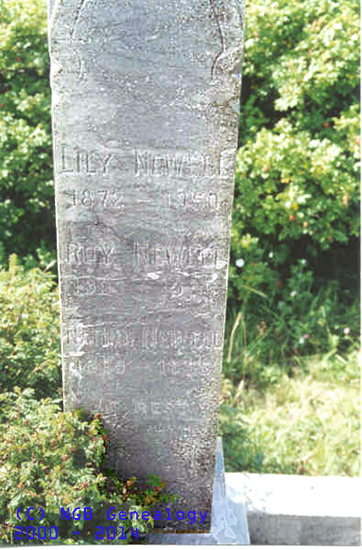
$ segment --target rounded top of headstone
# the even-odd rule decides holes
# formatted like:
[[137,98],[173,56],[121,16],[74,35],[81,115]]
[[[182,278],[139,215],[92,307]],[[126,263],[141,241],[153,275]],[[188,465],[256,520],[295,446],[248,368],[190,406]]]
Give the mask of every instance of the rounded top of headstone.
[[[89,44],[96,48],[106,48],[115,52],[127,52],[131,58],[137,51],[138,56],[151,48],[154,54],[158,47],[165,49],[165,39],[169,40],[169,48],[172,52],[172,42],[180,44],[180,37],[186,48],[190,42],[197,42],[205,49],[214,52],[212,67],[218,64],[221,70],[234,71],[234,66],[241,60],[244,19],[244,0],[169,0],[163,3],[140,0],[48,0],[50,41],[63,41]],[[174,52],[176,61],[178,52]]]

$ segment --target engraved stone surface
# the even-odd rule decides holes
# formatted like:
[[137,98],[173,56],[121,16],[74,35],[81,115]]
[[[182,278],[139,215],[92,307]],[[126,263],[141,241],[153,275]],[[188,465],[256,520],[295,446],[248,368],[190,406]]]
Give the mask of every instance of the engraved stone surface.
[[[216,441],[216,425],[219,397],[238,119],[235,104],[239,103],[243,26],[243,0],[172,0],[157,2],[141,0],[48,0],[59,275],[60,283],[64,397],[66,410],[78,407],[102,412],[113,443],[109,461],[123,475],[144,478],[149,474],[161,475],[171,490],[181,494],[176,509],[210,512],[203,528],[210,529]],[[176,519],[174,524],[180,532],[201,528]]]

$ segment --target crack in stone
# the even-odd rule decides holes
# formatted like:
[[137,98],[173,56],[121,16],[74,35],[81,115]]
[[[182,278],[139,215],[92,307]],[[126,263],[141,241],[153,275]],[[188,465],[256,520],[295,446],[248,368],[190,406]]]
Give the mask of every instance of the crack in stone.
[[221,45],[221,49],[216,55],[213,62],[211,70],[211,75],[215,74],[214,73],[215,67],[218,60],[220,56],[224,53],[225,49],[224,39],[222,33],[220,24],[217,16],[215,4],[215,0],[210,0],[210,3],[212,10],[215,22],[216,22],[220,38]]
[[81,2],[79,3],[75,13],[75,18],[74,25],[72,33],[72,39],[74,39],[76,30],[81,14],[83,8],[88,2],[88,0],[81,0]]

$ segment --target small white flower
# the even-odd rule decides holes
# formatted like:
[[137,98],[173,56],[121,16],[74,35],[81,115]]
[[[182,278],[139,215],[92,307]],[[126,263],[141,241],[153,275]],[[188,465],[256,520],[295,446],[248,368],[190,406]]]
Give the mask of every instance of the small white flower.
[[245,264],[245,263],[244,259],[240,258],[241,259],[237,259],[235,263],[236,266],[242,268]]
[[343,331],[345,335],[349,335],[350,333],[350,329],[349,327],[345,327]]
[[297,295],[297,293],[294,289],[290,294],[291,297],[293,297]]
[[303,259],[300,260],[302,265],[306,265],[307,264],[307,260]]
[[269,258],[272,259],[274,255],[273,252],[270,252],[268,255]]
[[299,344],[302,345],[303,345],[305,341],[303,337],[299,339]]

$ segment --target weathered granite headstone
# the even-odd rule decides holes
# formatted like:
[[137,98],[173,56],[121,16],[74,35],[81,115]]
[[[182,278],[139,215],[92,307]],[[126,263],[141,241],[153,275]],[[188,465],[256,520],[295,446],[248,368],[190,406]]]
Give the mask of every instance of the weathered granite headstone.
[[[177,510],[209,512],[202,531],[210,528],[221,368],[238,119],[243,26],[242,0],[172,0],[157,2],[150,0],[48,0],[56,193],[57,228],[61,307],[64,392],[65,409],[81,408],[102,412],[111,435],[111,463],[125,476],[157,474],[167,482],[169,489],[181,495]],[[191,524],[186,519],[162,524],[183,531],[200,530],[200,523]]]

